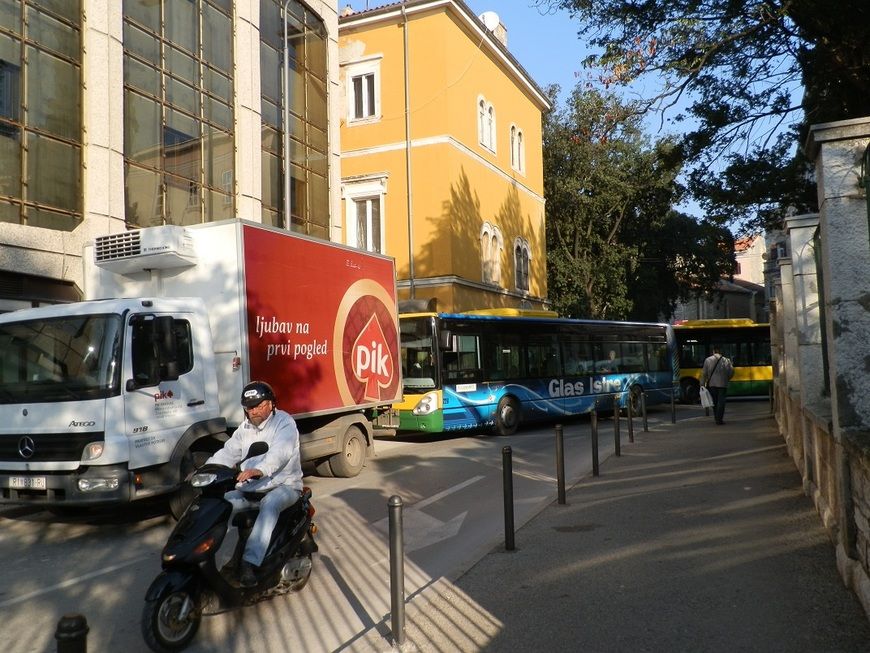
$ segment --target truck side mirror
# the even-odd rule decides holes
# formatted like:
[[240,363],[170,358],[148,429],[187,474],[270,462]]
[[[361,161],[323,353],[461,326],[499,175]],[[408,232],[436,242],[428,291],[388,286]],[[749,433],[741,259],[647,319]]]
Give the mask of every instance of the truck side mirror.
[[439,346],[442,351],[453,351],[453,335],[451,331],[443,329],[439,331]]

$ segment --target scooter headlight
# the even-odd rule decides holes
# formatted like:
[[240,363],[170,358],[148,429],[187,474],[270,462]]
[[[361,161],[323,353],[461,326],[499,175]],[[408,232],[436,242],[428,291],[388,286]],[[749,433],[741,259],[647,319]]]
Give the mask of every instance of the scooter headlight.
[[214,483],[217,479],[217,475],[214,473],[195,473],[191,478],[191,486],[199,488],[204,487]]

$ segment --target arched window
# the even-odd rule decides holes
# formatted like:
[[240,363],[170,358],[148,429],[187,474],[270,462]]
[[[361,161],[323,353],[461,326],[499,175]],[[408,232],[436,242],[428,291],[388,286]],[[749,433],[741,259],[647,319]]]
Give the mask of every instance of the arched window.
[[494,153],[496,149],[495,116],[494,106],[483,97],[479,95],[477,107],[478,135],[479,144]]
[[525,160],[524,141],[524,137],[523,132],[519,129],[517,136],[517,162],[518,160],[517,169],[521,172],[525,173]]
[[490,104],[487,110],[488,146],[490,150],[495,151],[496,148],[495,113],[494,107]]
[[521,238],[516,238],[514,242],[514,260],[515,268],[516,290],[527,292],[530,290],[530,247],[529,242]]
[[512,125],[510,131],[511,165],[513,169],[524,174],[525,169],[524,160],[524,140],[523,131],[515,125]]
[[484,99],[480,97],[478,104],[478,132],[479,142],[484,145],[486,145],[485,135],[486,131],[486,103]]
[[503,248],[503,241],[500,229],[486,221],[482,227],[480,236],[481,250],[482,282],[500,286],[501,276],[501,252]]

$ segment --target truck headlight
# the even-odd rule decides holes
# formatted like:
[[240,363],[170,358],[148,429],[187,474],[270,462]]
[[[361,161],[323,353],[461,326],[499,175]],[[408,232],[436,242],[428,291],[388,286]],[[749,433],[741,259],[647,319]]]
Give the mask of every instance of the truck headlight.
[[423,396],[412,410],[412,414],[417,416],[428,415],[434,412],[438,409],[438,392],[429,392]]
[[94,460],[100,457],[104,450],[105,441],[95,441],[97,442],[92,442],[86,445],[83,451],[82,458],[83,461],[89,461]]
[[108,478],[83,478],[78,480],[78,489],[82,492],[89,492],[112,491],[117,490],[119,486],[119,479],[116,477],[110,477]]

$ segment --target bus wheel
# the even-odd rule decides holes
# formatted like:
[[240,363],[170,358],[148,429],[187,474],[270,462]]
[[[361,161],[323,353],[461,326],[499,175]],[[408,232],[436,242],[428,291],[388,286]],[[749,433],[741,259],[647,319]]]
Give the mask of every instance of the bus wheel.
[[633,416],[638,416],[642,411],[642,400],[643,390],[641,386],[637,385],[630,386],[629,399]]
[[520,413],[519,406],[515,398],[509,397],[502,397],[497,406],[494,430],[499,435],[505,436],[515,434],[520,420]]
[[699,382],[695,379],[684,379],[681,383],[681,395],[683,403],[692,404],[698,403],[700,398],[699,391]]

